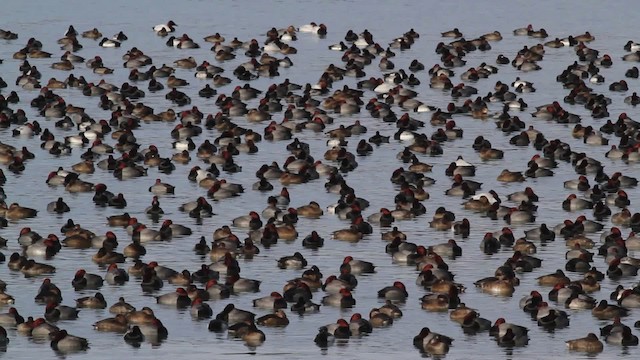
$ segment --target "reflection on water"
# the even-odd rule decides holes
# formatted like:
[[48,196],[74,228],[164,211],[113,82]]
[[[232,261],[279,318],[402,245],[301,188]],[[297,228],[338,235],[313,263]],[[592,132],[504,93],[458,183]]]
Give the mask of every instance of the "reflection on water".
[[[497,231],[508,225],[463,209],[460,198],[443,195],[451,182],[444,169],[460,155],[477,166],[475,180],[482,182],[483,193],[493,189],[503,197],[530,185],[541,197],[535,224],[511,225],[516,237],[540,223],[554,225],[582,214],[564,212],[558,201],[571,193],[560,184],[578,176],[565,162],[555,169],[555,177],[529,179],[523,184],[501,183],[495,179],[502,169],[525,171],[528,160],[538,152],[530,146],[517,147],[507,144],[511,136],[497,131],[494,122],[456,115],[457,125],[464,129],[464,138],[444,143],[444,156],[419,156],[419,160],[433,165],[434,186],[428,187],[427,213],[414,219],[394,222],[413,242],[424,246],[443,243],[453,236],[449,231],[438,231],[427,226],[439,205],[472,222],[470,237],[457,240],[464,254],[456,259],[445,259],[458,282],[467,287],[460,299],[492,321],[500,317],[529,328],[530,340],[526,347],[500,348],[487,334],[465,335],[446,313],[421,311],[419,300],[427,291],[415,285],[416,268],[392,263],[379,234],[386,230],[374,225],[374,232],[356,243],[331,240],[331,232],[349,226],[325,210],[339,198],[323,189],[324,179],[288,187],[293,208],[317,201],[326,213],[318,219],[300,218],[296,227],[299,238],[262,249],[252,260],[239,259],[243,277],[261,280],[260,291],[209,302],[216,314],[230,302],[263,316],[267,312],[252,308],[251,300],[282,289],[285,282],[302,274],[299,270],[278,270],[274,260],[298,251],[326,276],[337,274],[345,254],[375,263],[377,273],[358,276],[355,308],[342,310],[323,305],[318,314],[299,316],[287,311],[290,323],[285,329],[263,328],[267,342],[256,348],[248,348],[243,341],[207,331],[208,321],[193,320],[189,312],[156,305],[154,297],[176,289],[168,283],[161,290],[141,296],[139,277],[121,286],[105,284],[100,290],[110,306],[121,296],[136,307],[150,306],[170,332],[163,343],[143,342],[138,349],[125,344],[120,334],[94,332],[92,324],[111,315],[105,310],[82,309],[77,320],[57,322],[58,326],[89,340],[88,354],[95,358],[131,357],[184,356],[195,359],[223,355],[300,358],[321,354],[333,357],[375,357],[400,352],[419,357],[410,340],[425,326],[455,339],[448,358],[489,358],[501,353],[510,358],[537,358],[542,348],[548,356],[581,357],[567,352],[563,341],[584,336],[607,324],[584,310],[569,310],[571,326],[550,333],[542,329],[517,307],[519,298],[538,288],[546,300],[549,289],[537,285],[536,277],[564,268],[566,247],[561,241],[539,244],[536,256],[544,259],[542,268],[518,275],[520,282],[512,297],[496,297],[477,290],[472,282],[490,275],[513,253],[507,249],[488,256],[478,247],[485,233]],[[145,1],[111,6],[108,13],[84,3],[57,5],[15,2],[4,4],[4,12],[13,14],[0,26],[19,34],[19,40],[0,40],[1,76],[9,85],[2,94],[18,89],[14,84],[20,62],[11,58],[31,36],[43,42],[43,50],[54,53],[53,59],[29,59],[42,73],[42,83],[52,77],[64,79],[68,72],[49,68],[60,55],[56,42],[71,23],[80,32],[97,26],[107,37],[123,30],[130,38],[118,49],[101,48],[92,40],[80,39],[84,48],[76,53],[88,59],[98,55],[116,73],[99,77],[80,63],[72,72],[95,82],[101,79],[117,85],[129,80],[120,56],[136,45],[159,66],[189,56],[224,67],[224,75],[234,79],[233,68],[249,59],[240,53],[233,61],[218,64],[203,37],[217,32],[229,39],[262,39],[269,28],[315,22],[328,24],[326,39],[300,32],[294,45],[299,53],[289,55],[294,65],[275,78],[260,77],[249,84],[262,90],[287,78],[298,84],[315,83],[329,63],[342,66],[341,53],[327,50],[327,46],[340,42],[349,28],[359,33],[367,28],[382,47],[413,27],[421,36],[407,52],[396,50],[395,69],[407,69],[414,58],[429,66],[441,62],[434,50],[442,32],[458,26],[468,39],[499,29],[504,38],[486,52],[474,51],[465,58],[468,66],[456,69],[454,85],[463,71],[482,62],[493,65],[499,53],[512,59],[523,45],[536,45],[537,39],[512,36],[511,30],[530,24],[560,38],[588,30],[597,37],[589,46],[612,55],[614,66],[601,71],[608,83],[620,80],[632,64],[620,62],[625,42],[635,36],[613,19],[623,16],[629,4],[618,2],[604,6],[594,1],[577,3],[589,12],[554,2],[497,2],[463,5],[447,2],[432,6],[403,2],[302,2],[273,5],[269,2],[252,3],[162,2]],[[146,263],[153,260],[172,269],[194,271],[211,262],[208,256],[197,256],[191,249],[202,235],[210,242],[213,230],[250,211],[262,212],[270,195],[278,194],[282,186],[275,180],[273,192],[251,191],[257,169],[263,164],[285,161],[287,141],[258,143],[259,153],[236,156],[243,172],[221,174],[230,183],[241,183],[246,190],[241,196],[212,202],[214,217],[195,220],[177,207],[206,193],[186,177],[195,164],[203,165],[192,150],[190,164],[180,164],[168,175],[150,167],[147,177],[122,181],[101,170],[80,177],[87,182],[106,184],[113,193],[123,193],[128,203],[124,210],[94,206],[90,194],[65,192],[62,187],[47,187],[44,182],[49,171],[79,163],[83,148],[74,148],[70,156],[56,157],[39,148],[37,138],[12,137],[9,129],[0,132],[0,141],[17,147],[28,146],[36,155],[20,176],[5,172],[7,201],[41,210],[36,218],[12,222],[0,232],[8,241],[5,256],[21,250],[15,238],[25,225],[42,234],[58,233],[67,217],[99,234],[114,230],[122,249],[131,239],[122,228],[108,228],[105,218],[126,211],[155,230],[161,226],[142,214],[153,198],[147,189],[158,178],[176,186],[175,195],[160,195],[164,218],[191,227],[193,235],[147,245]],[[576,59],[571,48],[547,49],[540,72],[521,73],[508,65],[499,67],[499,72],[473,84],[482,96],[492,90],[497,80],[510,84],[517,77],[533,82],[538,91],[521,95],[530,109],[519,114],[522,121],[544,132],[547,139],[561,138],[577,150],[604,162],[607,173],[631,171],[632,166],[604,158],[604,147],[593,147],[569,136],[573,126],[537,121],[529,115],[533,107],[563,98],[568,92],[554,78]],[[376,291],[396,281],[404,282],[410,297],[399,305],[405,315],[387,329],[376,329],[368,336],[341,341],[323,350],[312,343],[319,327],[359,312],[366,316],[371,308],[384,305]],[[393,139],[389,143],[374,147],[371,156],[357,156],[357,170],[344,174],[347,183],[371,203],[365,217],[383,207],[391,207],[398,188],[389,181],[392,170],[405,165],[395,158],[407,144]],[[52,260],[39,260],[57,267],[50,279],[62,289],[65,305],[74,305],[74,299],[94,295],[95,291],[74,291],[70,283],[77,268],[104,275],[107,270],[90,261],[96,250],[63,248]],[[22,316],[42,317],[45,307],[33,302],[43,277],[27,278],[0,265],[0,275]],[[143,149],[154,143],[164,158],[173,155],[169,133],[176,123],[147,123],[134,133]],[[374,119],[364,110],[356,116],[337,116],[328,130],[360,120],[368,129],[366,133],[349,139],[348,149],[354,153],[359,139],[367,139],[377,131],[389,136],[396,132],[395,124]],[[51,357],[50,344],[9,331],[8,358]],[[166,38],[157,37],[150,28],[171,19],[178,23],[177,34],[188,33],[202,48],[181,50],[165,46]],[[219,112],[214,99],[203,99],[196,94],[209,80],[196,79],[193,70],[176,69],[175,75],[192,84],[182,89],[205,115]],[[110,112],[98,108],[98,98],[81,96],[77,89],[55,89],[68,103],[82,107],[95,119],[110,119]],[[421,102],[444,109],[451,100],[449,93],[429,88],[425,71],[416,73],[422,84],[414,88]],[[21,101],[16,105],[59,138],[77,133],[54,128],[54,121],[41,118],[29,104],[37,92],[18,90]],[[504,160],[482,161],[470,147],[478,134],[506,153]],[[614,100],[608,108],[612,119],[624,110],[632,118],[640,118],[636,110],[622,102],[627,93],[610,93],[604,85],[591,85]],[[136,83],[147,93],[141,101],[159,112],[169,109],[185,110],[163,99],[167,91],[146,92],[147,82]],[[326,150],[327,135],[306,130],[296,135],[310,144],[311,154],[319,160]],[[605,300],[616,285],[632,286],[635,278],[615,281],[605,277],[594,297]],[[326,240],[322,249],[304,249],[301,239],[315,229]],[[62,196],[72,211],[61,216],[47,213],[44,205]],[[594,120],[584,107],[566,105],[568,110],[581,116],[584,124],[599,128],[606,120]],[[266,124],[247,122],[244,117],[233,117],[234,123],[262,134]],[[196,144],[219,137],[218,130],[206,130],[194,140]],[[605,344],[605,354],[627,356],[630,350]],[[376,58],[365,70],[367,77],[381,75]],[[346,85],[353,88],[359,79],[347,77],[334,84],[334,90]],[[412,113],[411,117],[428,122],[430,113]],[[217,88],[218,93],[231,94],[233,84]],[[630,326],[638,316],[634,309],[624,322]],[[421,131],[430,136],[437,129],[429,124]],[[601,271],[607,267],[597,255],[594,263]],[[629,192],[632,208],[638,197],[633,190]],[[490,104],[490,112],[500,112],[500,104]],[[246,230],[233,229],[243,241]],[[319,302],[324,293],[314,292],[314,302]],[[272,117],[279,123],[284,116],[280,112]],[[86,355],[82,353],[58,356],[73,358]],[[257,100],[250,100],[247,107],[257,107]],[[636,88],[636,80],[629,79],[630,89]],[[363,100],[375,97],[369,90]]]

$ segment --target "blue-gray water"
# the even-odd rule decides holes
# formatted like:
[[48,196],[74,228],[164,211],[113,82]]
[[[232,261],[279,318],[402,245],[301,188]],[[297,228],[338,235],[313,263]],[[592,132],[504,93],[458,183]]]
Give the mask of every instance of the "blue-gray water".
[[[297,226],[299,239],[263,250],[253,261],[240,260],[243,277],[262,279],[261,292],[210,302],[215,314],[230,302],[251,311],[251,300],[281,289],[286,281],[300,275],[301,271],[278,270],[274,260],[300,250],[310,263],[318,265],[326,277],[337,272],[343,257],[348,254],[376,263],[377,273],[360,277],[354,295],[358,303],[354,309],[343,311],[324,306],[318,314],[301,317],[287,311],[291,324],[283,329],[262,328],[268,340],[256,349],[248,349],[243,342],[208,332],[207,321],[193,321],[189,313],[157,305],[152,297],[143,296],[136,278],[121,287],[104,286],[101,290],[110,305],[122,295],[136,307],[151,306],[170,331],[168,339],[156,348],[147,343],[137,350],[125,344],[120,334],[100,333],[92,329],[93,322],[111,316],[107,310],[82,310],[78,320],[58,323],[60,327],[90,340],[90,349],[71,358],[164,357],[205,358],[253,353],[262,357],[299,358],[313,356],[380,358],[399,353],[412,358],[421,356],[410,341],[424,325],[456,339],[447,358],[539,358],[543,356],[581,357],[566,350],[564,341],[595,332],[608,322],[596,320],[589,311],[570,311],[571,326],[555,332],[542,331],[518,307],[518,299],[537,288],[545,297],[549,289],[538,286],[534,278],[564,267],[565,244],[560,240],[538,249],[537,256],[545,260],[542,268],[519,276],[522,281],[512,297],[501,298],[482,293],[473,287],[473,281],[489,275],[512,254],[508,250],[489,256],[480,252],[479,243],[486,231],[496,231],[507,225],[502,221],[492,221],[462,209],[460,199],[443,195],[451,180],[443,174],[447,164],[459,155],[479,166],[475,179],[483,182],[483,191],[494,189],[501,197],[530,185],[541,196],[536,224],[512,226],[516,236],[539,223],[555,224],[580,214],[563,212],[559,201],[571,193],[560,184],[578,176],[568,164],[560,164],[552,178],[529,179],[523,184],[505,184],[495,181],[501,169],[525,170],[527,161],[537,152],[531,146],[519,148],[507,144],[509,137],[497,131],[493,120],[481,121],[463,115],[454,119],[465,131],[463,139],[444,144],[444,157],[419,157],[432,165],[436,185],[427,189],[432,197],[424,202],[428,214],[398,224],[412,242],[429,246],[446,241],[452,234],[429,229],[428,222],[439,205],[471,220],[471,237],[461,242],[463,257],[448,262],[458,281],[468,287],[461,299],[491,321],[499,317],[530,328],[529,346],[506,351],[485,333],[467,337],[446,314],[421,311],[419,298],[427,292],[414,284],[417,273],[413,267],[395,265],[385,251],[379,228],[355,245],[329,239],[332,231],[349,226],[328,213],[318,220],[301,219]],[[123,30],[130,38],[118,49],[104,49],[92,40],[79,39],[84,48],[76,53],[88,59],[98,54],[116,74],[99,76],[80,63],[73,72],[95,82],[101,79],[119,85],[127,80],[128,70],[122,67],[121,55],[135,45],[151,57],[157,66],[190,56],[224,67],[224,75],[233,78],[232,69],[249,59],[240,53],[235,60],[218,64],[203,37],[218,32],[229,41],[235,36],[244,41],[255,38],[262,42],[271,27],[299,26],[313,21],[327,24],[329,34],[323,39],[302,32],[292,44],[299,52],[290,56],[295,66],[280,70],[280,77],[252,80],[251,86],[261,89],[288,78],[297,84],[315,83],[328,64],[342,66],[341,53],[327,50],[327,46],[341,41],[349,28],[359,33],[367,28],[382,46],[412,28],[421,35],[412,48],[391,59],[399,70],[416,58],[429,67],[440,61],[434,50],[442,32],[457,27],[470,39],[498,29],[505,36],[489,52],[470,52],[465,68],[457,68],[454,83],[460,82],[459,73],[484,61],[492,65],[500,52],[512,59],[523,45],[536,45],[539,40],[511,35],[513,29],[528,25],[546,29],[552,40],[589,31],[597,37],[589,46],[612,55],[614,66],[602,71],[606,84],[592,86],[614,100],[608,109],[614,119],[622,110],[637,120],[639,112],[621,100],[637,87],[637,80],[631,80],[628,93],[613,93],[605,89],[610,83],[624,78],[624,71],[633,65],[620,60],[626,40],[636,40],[626,12],[636,4],[630,1],[607,3],[593,1],[571,2],[540,1],[482,2],[374,2],[364,1],[298,2],[118,1],[97,5],[69,1],[29,2],[4,2],[1,28],[19,33],[19,40],[0,41],[0,75],[10,86],[1,93],[17,90],[22,101],[13,108],[24,108],[29,118],[52,130],[58,139],[76,132],[54,129],[52,121],[38,116],[28,104],[38,93],[17,88],[14,84],[20,62],[10,57],[33,36],[55,55],[50,59],[29,59],[42,73],[42,83],[53,77],[62,80],[69,74],[49,67],[63,52],[56,43],[71,23],[79,32],[96,27],[107,37]],[[178,270],[195,270],[210,259],[197,257],[191,249],[201,234],[211,241],[211,231],[252,210],[261,211],[266,205],[267,194],[249,190],[260,164],[286,159],[285,142],[262,142],[258,154],[237,156],[244,171],[220,177],[243,184],[248,190],[239,197],[214,203],[215,216],[199,225],[176,208],[206,192],[185,179],[190,167],[201,162],[195,158],[167,176],[152,168],[147,177],[121,182],[102,170],[80,178],[93,183],[103,182],[114,192],[123,192],[129,204],[125,210],[150,225],[142,213],[153,197],[146,190],[157,177],[176,186],[176,195],[159,198],[167,218],[195,229],[193,236],[148,245],[144,262],[155,261]],[[9,129],[0,132],[1,142],[31,148],[36,155],[21,175],[7,173],[7,201],[41,210],[37,218],[12,223],[0,232],[9,242],[4,255],[21,250],[16,240],[20,229],[26,225],[41,234],[56,233],[67,217],[99,234],[113,229],[123,246],[129,242],[125,230],[107,227],[105,217],[123,212],[117,209],[94,207],[90,194],[71,194],[45,185],[45,174],[62,166],[67,169],[78,161],[83,149],[74,149],[70,157],[54,157],[39,148],[38,139],[12,138]],[[405,315],[391,327],[322,351],[312,343],[318,327],[382,305],[375,292],[399,279],[407,285],[410,297],[402,307]],[[366,157],[358,157],[359,168],[345,176],[358,195],[372,201],[364,216],[381,207],[392,207],[396,189],[388,180],[392,170],[402,165],[394,156],[407,145],[393,140]],[[531,107],[561,99],[568,93],[554,78],[576,59],[572,48],[547,49],[540,72],[521,73],[510,66],[500,66],[499,73],[473,84],[484,96],[498,80],[510,84],[517,76],[533,82],[538,91],[522,96]],[[105,274],[90,259],[95,250],[63,249],[54,259],[44,261],[58,267],[51,279],[62,289],[66,306],[94,292],[74,292],[70,283],[76,269]],[[526,110],[519,118],[543,132],[548,139],[562,138],[576,151],[583,151],[604,162],[607,173],[633,171],[629,164],[604,158],[605,147],[591,147],[570,136],[571,126],[536,121]],[[3,265],[0,274],[22,315],[38,317],[44,313],[44,307],[32,302],[43,277],[27,279]],[[10,329],[10,341],[5,358],[51,358],[55,354],[47,343],[36,343]],[[325,192],[322,179],[289,187],[293,207],[315,200],[324,208],[337,200],[337,196]],[[143,148],[155,143],[164,157],[172,155],[169,132],[175,124],[145,124],[135,134]],[[165,46],[166,40],[155,35],[151,27],[172,19],[178,24],[177,34],[186,33],[203,47],[192,50],[180,50]],[[349,150],[378,130],[390,136],[396,127],[371,118],[364,110],[357,116],[339,117],[327,130],[360,119],[369,133],[349,139]],[[193,71],[177,69],[175,75],[192,83],[184,90],[204,114],[218,112],[213,99],[200,99],[196,92],[208,82],[193,77]],[[77,89],[54,90],[72,105],[84,107],[94,119],[108,119],[110,114],[97,108],[97,99],[82,96]],[[505,160],[483,163],[469,145],[480,133],[505,152]],[[448,93],[429,89],[427,72],[419,72],[418,100],[442,108],[452,100]],[[323,158],[327,136],[306,131],[297,135],[311,144],[313,157]],[[302,247],[301,240],[314,229],[326,239],[325,246],[315,252]],[[46,213],[46,204],[62,196],[73,210],[62,217]],[[140,99],[158,112],[174,106],[164,99],[165,90]],[[629,287],[637,281],[632,278],[619,281],[605,279],[595,297],[604,300],[618,283]],[[599,127],[605,120],[593,120],[582,106],[566,106],[567,110],[582,115],[583,123]],[[606,344],[601,359],[627,355],[627,350]],[[232,121],[262,133],[265,124],[253,124],[240,117]],[[381,76],[377,59],[365,69],[367,76]],[[194,142],[217,138],[219,132],[205,130]],[[352,77],[334,84],[334,89],[356,85]],[[639,317],[636,309],[623,321],[630,325]],[[633,211],[638,198],[637,190],[629,190]],[[228,95],[238,80],[233,83],[217,90]],[[607,267],[599,256],[594,263],[600,270]],[[411,114],[427,122],[430,114]],[[167,283],[160,293],[170,292],[175,288]],[[422,131],[430,135],[436,128],[428,125]],[[318,303],[324,294],[318,291],[313,298]],[[274,120],[281,121],[284,115],[274,113]],[[245,231],[234,229],[242,240]],[[493,104],[490,110],[499,111],[501,106]],[[367,91],[364,100],[375,96]],[[275,193],[282,187],[275,181]],[[146,90],[146,82],[137,85]]]

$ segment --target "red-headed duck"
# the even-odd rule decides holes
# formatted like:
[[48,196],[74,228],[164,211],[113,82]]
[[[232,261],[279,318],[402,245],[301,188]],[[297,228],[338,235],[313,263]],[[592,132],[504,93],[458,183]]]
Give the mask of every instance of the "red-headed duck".
[[105,309],[107,305],[106,301],[103,296],[99,291],[94,296],[84,297],[77,299],[76,300],[77,307],[82,308]]
[[64,353],[74,352],[86,350],[89,346],[87,339],[80,337],[68,334],[66,330],[60,330],[51,334],[52,340],[50,345],[52,349],[59,352]]
[[136,310],[133,306],[126,302],[124,298],[120,296],[119,301],[115,303],[109,308],[109,312],[113,314],[123,314],[125,315]]
[[594,333],[589,333],[586,337],[575,339],[569,340],[565,342],[569,350],[591,353],[598,353],[603,351],[603,344]]
[[393,282],[393,286],[389,286],[382,289],[378,291],[378,297],[383,298],[394,301],[405,301],[408,296],[406,289],[403,283],[399,281]]

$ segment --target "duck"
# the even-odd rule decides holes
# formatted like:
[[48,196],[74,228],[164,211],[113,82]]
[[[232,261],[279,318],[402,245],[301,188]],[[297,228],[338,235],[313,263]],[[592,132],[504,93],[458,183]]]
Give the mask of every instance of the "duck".
[[626,346],[634,346],[638,345],[638,337],[632,334],[630,327],[623,327],[621,331],[612,332],[605,337],[605,341],[610,344]]
[[168,33],[175,32],[175,28],[177,25],[173,20],[169,20],[166,24],[160,24],[156,25],[153,27],[153,31],[157,33],[163,32]]
[[494,295],[505,296],[511,296],[515,290],[513,283],[511,280],[492,278],[487,278],[473,283],[483,291]]
[[573,211],[593,208],[593,203],[590,201],[578,198],[575,194],[571,194],[563,201],[562,205],[563,209],[569,211]]
[[50,344],[51,348],[58,352],[65,353],[73,352],[82,351],[86,350],[89,346],[87,339],[69,334],[66,330],[60,330],[51,334],[52,340]]
[[295,252],[293,256],[286,256],[281,258],[277,260],[279,268],[284,269],[301,269],[307,266],[307,260],[299,252]]
[[178,287],[175,292],[164,294],[157,297],[156,296],[156,300],[158,304],[168,305],[180,308],[185,308],[191,306],[191,300],[188,295],[186,290],[182,287]]
[[463,37],[463,34],[457,29],[459,28],[454,28],[454,29],[443,32],[441,34],[442,37],[459,38]]
[[107,303],[103,296],[99,291],[94,296],[84,297],[76,299],[76,304],[78,308],[83,308],[104,309],[107,307]]
[[603,351],[603,344],[594,333],[588,333],[586,337],[575,339],[569,340],[565,342],[569,350],[590,353],[598,353]]
[[262,281],[245,278],[241,278],[239,275],[235,274],[228,277],[227,280],[226,285],[230,287],[235,293],[244,292],[255,292],[259,291],[259,288]]
[[359,260],[354,259],[352,256],[346,256],[343,260],[343,264],[348,264],[352,273],[356,274],[369,273],[375,273],[375,265],[372,263],[367,261]]
[[101,287],[104,281],[102,277],[99,275],[87,273],[84,269],[80,269],[76,271],[73,281],[72,279],[72,285],[75,290],[95,290]]
[[52,274],[56,272],[56,268],[52,265],[41,263],[39,263],[32,259],[30,259],[25,261],[20,270],[26,276],[35,276],[45,274]]
[[73,320],[78,318],[78,314],[80,310],[78,310],[75,308],[50,302],[46,305],[44,318],[50,321],[67,320]]
[[393,282],[393,286],[389,286],[382,289],[378,291],[378,297],[387,299],[385,300],[400,301],[405,301],[408,296],[406,289],[403,283],[399,281]]
[[263,316],[256,319],[256,324],[264,326],[275,327],[284,327],[288,325],[289,321],[285,313],[282,309],[278,309],[272,314],[268,314]]
[[247,228],[251,230],[256,230],[262,227],[262,222],[257,212],[251,211],[248,215],[242,216],[235,218],[232,222],[235,227],[242,228]]
[[19,314],[17,309],[13,307],[11,307],[8,311],[7,313],[0,314],[0,326],[7,326],[14,327],[24,322],[24,318]]
[[504,318],[498,318],[490,330],[490,335],[495,336],[499,344],[504,345],[512,344],[516,346],[526,344],[528,340],[528,329],[525,327],[508,323],[507,324]]
[[[167,328],[165,327],[160,319],[154,317],[150,322],[136,325],[139,327],[140,331],[145,338],[149,338],[156,342],[167,338],[168,334]],[[131,340],[131,335],[127,338]]]
[[322,326],[321,328],[320,326],[318,333],[315,337],[314,339],[314,343],[318,346],[322,348],[326,348],[331,345],[335,342],[335,336],[329,332],[328,328],[326,326]]
[[522,173],[523,172],[514,171],[510,171],[507,169],[503,169],[499,175],[498,174],[497,180],[503,182],[521,182],[526,180]]
[[612,304],[608,304],[606,300],[601,300],[596,307],[592,308],[592,315],[597,318],[603,320],[608,319],[612,319],[621,317],[626,316],[629,311],[627,308]]
[[121,42],[117,40],[111,39],[106,38],[108,37],[103,37],[101,41],[100,41],[98,45],[102,47],[109,48],[116,48],[121,46]]
[[454,340],[447,336],[433,332],[427,327],[423,327],[418,335],[413,338],[413,343],[416,348],[423,352],[435,355],[443,355],[447,353],[451,344]]
[[129,329],[129,324],[127,318],[124,314],[118,314],[114,317],[100,320],[94,323],[93,326],[94,329],[100,331],[106,331],[120,333],[126,333]]
[[343,288],[337,293],[325,296],[322,300],[322,304],[342,308],[350,308],[356,306],[356,301],[353,297],[350,291],[346,288]]

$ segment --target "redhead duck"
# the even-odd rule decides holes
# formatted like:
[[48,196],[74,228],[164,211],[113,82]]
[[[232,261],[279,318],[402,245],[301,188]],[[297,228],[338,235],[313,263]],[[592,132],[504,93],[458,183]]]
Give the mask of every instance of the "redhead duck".
[[51,334],[52,341],[50,345],[52,349],[61,353],[68,353],[86,350],[89,346],[87,339],[68,334],[66,330],[60,330]]
[[42,256],[46,258],[50,258],[57,254],[60,249],[60,243],[58,239],[55,235],[51,234],[45,239],[42,239],[37,241],[26,247],[25,254],[28,256]]
[[423,352],[435,355],[444,355],[448,352],[449,348],[453,341],[453,339],[447,336],[432,332],[429,328],[425,327],[421,329],[419,334],[415,336],[413,340],[414,346]]
[[77,299],[76,300],[77,307],[82,308],[105,309],[107,305],[106,301],[103,296],[99,291],[94,296],[84,297]]
[[432,293],[425,295],[421,298],[421,305],[422,309],[429,311],[448,311],[448,309],[455,309],[460,302],[458,295],[457,287],[450,287],[447,293]]
[[36,216],[38,211],[27,207],[23,207],[16,203],[11,203],[8,208],[4,205],[5,209],[4,210],[4,217],[9,220],[16,220],[34,217]]
[[480,316],[476,311],[472,310],[463,318],[459,321],[463,330],[464,334],[475,334],[479,332],[485,331],[490,329],[492,325],[488,319],[482,318]]
[[175,189],[176,188],[172,185],[165,183],[162,182],[161,179],[156,179],[155,183],[153,186],[149,187],[149,191],[157,195],[172,194],[174,193]]
[[555,273],[550,274],[541,276],[537,278],[538,284],[545,286],[554,286],[557,284],[569,284],[570,280],[564,273],[562,270],[558,269]]
[[632,334],[630,327],[623,327],[621,331],[613,332],[613,331],[605,337],[605,341],[610,344],[626,346],[634,346],[638,345],[638,337]]
[[125,315],[134,311],[136,311],[136,308],[124,300],[124,297],[121,296],[118,300],[119,301],[115,303],[109,307],[109,312],[113,314],[125,314]]
[[303,239],[303,246],[308,248],[315,249],[322,247],[324,243],[324,239],[318,235],[317,231],[313,231],[312,233]]
[[260,325],[272,327],[284,327],[288,325],[289,321],[286,315],[283,310],[279,309],[272,314],[268,314],[258,318],[256,321],[257,324]]
[[191,307],[191,313],[192,317],[199,319],[203,319],[210,318],[213,314],[211,307],[208,304],[204,303],[202,298],[196,297],[193,301]]
[[56,272],[56,268],[54,266],[37,262],[31,259],[25,262],[19,270],[26,276],[35,276],[43,274],[52,274]]
[[259,287],[261,283],[261,281],[246,278],[242,278],[236,274],[228,277],[226,285],[231,287],[235,293],[244,292],[255,292],[259,291]]
[[121,333],[126,333],[129,329],[128,322],[124,314],[118,314],[114,317],[101,320],[93,324],[94,329],[99,331],[103,331]]
[[514,343],[514,345],[521,344],[526,344],[528,337],[528,329],[525,327],[509,323],[506,322],[504,318],[498,318],[490,330],[490,335],[495,336],[500,344]]
[[182,308],[187,307],[191,305],[191,300],[188,295],[185,289],[181,287],[178,287],[175,292],[164,294],[156,297],[157,303],[165,305],[176,306],[174,307]]
[[401,240],[406,240],[406,234],[405,234],[397,228],[399,227],[393,227],[392,230],[382,233],[382,240],[392,241],[397,237]]
[[462,249],[459,247],[454,239],[450,239],[447,243],[440,244],[432,246],[431,249],[436,253],[441,256],[445,256],[454,257],[462,255]]
[[358,336],[364,334],[371,333],[373,327],[371,322],[365,319],[363,319],[361,313],[355,313],[350,317],[349,328],[352,336]]
[[627,308],[611,304],[608,304],[606,300],[601,300],[597,306],[592,309],[592,315],[601,320],[618,318],[627,315],[629,310]]
[[228,287],[223,284],[219,284],[216,279],[211,279],[206,284],[205,288],[211,299],[220,299],[229,298],[231,291]]
[[341,290],[344,289],[352,290],[355,286],[350,283],[349,281],[338,278],[333,274],[326,279],[324,284],[322,285],[322,289],[327,292],[333,294],[340,293]]
[[[367,322],[359,321],[360,325],[359,331],[360,333],[367,332],[371,332],[371,327],[379,328],[391,326],[393,324],[394,318],[386,313],[382,312],[377,308],[373,308],[369,314],[369,321]],[[354,320],[352,315],[352,321]]]
[[353,225],[349,228],[345,229],[337,230],[332,233],[332,238],[339,240],[351,242],[357,242],[363,238],[363,234],[356,225]]
[[60,330],[58,327],[49,323],[43,318],[36,318],[31,325],[31,334],[34,338],[43,339],[49,339],[50,335]]
[[286,301],[280,293],[276,292],[272,292],[269,296],[267,296],[253,300],[253,306],[266,309],[274,310],[287,308],[288,306]]
[[307,205],[306,205],[296,208],[297,212],[300,216],[312,218],[317,218],[324,214],[322,209],[317,202],[313,201],[312,201]]
[[513,281],[494,278],[487,278],[475,282],[476,287],[478,287],[483,291],[494,295],[503,296],[511,296],[515,290],[513,285]]
[[291,256],[287,256],[283,257],[278,260],[278,267],[282,269],[301,269],[306,267],[307,263],[306,259],[298,251]]
[[0,314],[0,326],[9,326],[14,327],[24,322],[24,317],[20,316],[17,309],[13,307],[11,307],[8,311],[7,313]]
[[73,320],[78,318],[78,313],[80,312],[76,308],[57,304],[55,303],[49,302],[45,309],[45,319],[50,321],[67,320]]
[[457,307],[450,312],[450,319],[456,322],[461,323],[467,320],[471,316],[473,319],[479,315],[476,310],[471,308],[467,307],[465,303],[460,303]]
[[38,303],[46,303],[51,302],[58,303],[62,301],[61,290],[54,284],[53,284],[49,278],[45,278],[38,292],[34,299]]
[[453,225],[456,216],[452,213],[447,211],[443,209],[444,211],[442,216],[438,216],[438,210],[435,214],[433,220],[429,223],[431,228],[438,230],[446,230],[450,229]]
[[148,307],[144,307],[140,310],[134,310],[130,311],[125,314],[128,322],[132,325],[136,325],[149,324],[153,322],[156,318],[152,309]]
[[511,171],[504,169],[498,176],[497,180],[499,181],[506,182],[520,182],[525,181],[525,177],[521,174],[523,172]]
[[511,208],[508,213],[504,216],[504,220],[509,224],[520,224],[530,222],[535,222],[535,217],[530,211],[524,210],[518,210],[518,208]]
[[399,307],[389,300],[387,300],[383,306],[378,309],[379,313],[385,314],[392,318],[399,318],[403,316],[403,314]]
[[100,288],[103,284],[103,280],[101,276],[93,274],[86,273],[85,269],[79,269],[76,273],[72,281],[72,285],[75,290],[82,290],[86,289],[93,290]]
[[536,308],[534,316],[537,321],[539,326],[550,329],[561,328],[565,327],[569,325],[569,319],[567,313],[561,310],[549,307],[546,302],[541,302]]
[[99,265],[104,265],[114,263],[123,263],[125,259],[124,255],[113,250],[107,245],[107,247],[101,247],[96,254],[91,257],[91,261],[92,260]]
[[251,230],[256,230],[262,227],[262,222],[258,214],[253,210],[249,215],[237,217],[232,221],[234,226],[241,228],[247,228]]
[[562,206],[564,210],[571,211],[587,209],[593,208],[593,202],[578,198],[575,194],[571,194],[563,201]]
[[137,325],[144,337],[148,338],[153,339],[153,342],[157,343],[157,342],[167,338],[168,334],[168,330],[162,323],[160,319],[154,317],[154,319],[147,323]]
[[378,291],[378,297],[383,298],[394,301],[405,301],[408,296],[406,289],[403,283],[399,281],[395,281],[393,286],[389,286],[382,289]]
[[81,34],[82,37],[91,39],[96,40],[102,37],[102,33],[96,28],[93,28],[93,29],[85,31],[84,30]]
[[356,260],[351,256],[346,256],[343,261],[343,264],[349,264],[351,272],[356,274],[367,273],[375,273],[375,266],[371,262],[360,260]]
[[247,321],[253,323],[255,318],[255,314],[251,312],[244,310],[239,309],[234,306],[234,304],[227,304],[223,310],[223,311],[218,314],[222,320],[226,320],[230,326],[239,323]]
[[343,308],[350,308],[355,306],[356,302],[351,293],[348,289],[343,288],[337,293],[325,296],[322,300],[322,304],[327,305]]
[[123,269],[118,268],[117,263],[111,263],[108,268],[105,276],[105,280],[108,284],[115,285],[121,285],[128,281],[129,277],[126,271]]

